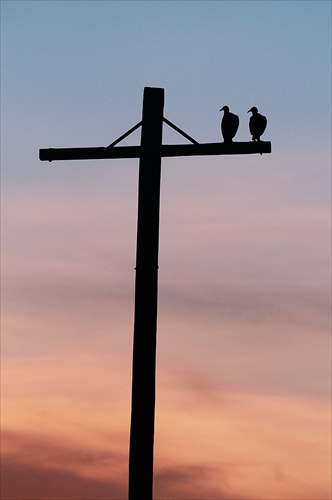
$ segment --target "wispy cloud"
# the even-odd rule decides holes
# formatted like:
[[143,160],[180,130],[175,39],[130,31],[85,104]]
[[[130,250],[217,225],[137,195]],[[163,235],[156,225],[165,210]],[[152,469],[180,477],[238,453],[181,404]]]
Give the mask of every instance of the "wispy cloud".
[[[58,463],[54,467],[39,460],[31,461],[31,457],[36,453],[36,442],[33,438],[30,449],[30,460],[25,460],[15,455],[2,457],[2,473],[1,496],[4,500],[55,500],[97,500],[122,499],[126,498],[126,484],[124,480],[93,477],[86,476],[71,470],[72,455],[68,457],[68,449],[63,449],[61,454],[58,454]],[[48,446],[45,450],[45,455],[54,457],[54,451],[48,442]],[[77,450],[77,457],[84,461],[84,451],[80,458],[80,450]],[[108,463],[110,472],[109,476],[113,476],[112,471],[112,465]],[[116,457],[118,461],[123,457]],[[120,467],[117,462],[116,468]],[[98,458],[93,459],[98,462]]]
[[187,384],[181,386],[174,375],[174,383],[169,393],[160,395],[157,420],[160,431],[157,435],[157,463],[166,464],[170,456],[179,464],[190,457],[191,464],[211,464],[211,475],[215,467],[218,472],[211,483],[229,494],[229,498],[254,498],[268,500],[287,498],[296,500],[317,498],[328,499],[330,492],[329,475],[330,455],[329,451],[330,427],[329,402],[323,400],[274,396],[218,391],[213,383],[209,384],[206,379],[201,382],[195,373],[191,380],[187,378]]

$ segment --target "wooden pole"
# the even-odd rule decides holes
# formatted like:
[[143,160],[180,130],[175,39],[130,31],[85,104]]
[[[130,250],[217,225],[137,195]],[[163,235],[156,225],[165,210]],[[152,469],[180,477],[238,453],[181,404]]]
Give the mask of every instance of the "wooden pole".
[[153,461],[154,439],[155,401],[156,347],[157,319],[159,227],[160,193],[162,132],[164,99],[164,89],[154,88],[144,88],[139,177],[136,272],[135,299],[134,337],[133,348],[131,427],[130,436],[129,467],[129,500],[152,500],[153,488]]

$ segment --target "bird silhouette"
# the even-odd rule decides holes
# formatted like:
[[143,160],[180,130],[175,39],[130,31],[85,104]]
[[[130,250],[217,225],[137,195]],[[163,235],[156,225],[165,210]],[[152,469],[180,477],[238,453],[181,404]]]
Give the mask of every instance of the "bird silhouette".
[[229,107],[228,106],[224,106],[219,110],[225,112],[221,121],[221,132],[225,143],[226,142],[232,142],[232,140],[235,136],[237,132],[239,125],[239,117],[229,111]]
[[257,107],[252,107],[248,112],[252,112],[252,115],[249,120],[249,129],[252,136],[252,140],[255,141],[260,141],[260,137],[264,132],[266,128],[267,124],[267,118],[259,113]]

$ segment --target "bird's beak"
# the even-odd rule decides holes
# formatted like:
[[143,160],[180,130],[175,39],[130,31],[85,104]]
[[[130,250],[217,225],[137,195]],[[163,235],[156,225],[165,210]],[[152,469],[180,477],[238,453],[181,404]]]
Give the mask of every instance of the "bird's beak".
[[248,113],[252,110],[251,109],[246,112]]

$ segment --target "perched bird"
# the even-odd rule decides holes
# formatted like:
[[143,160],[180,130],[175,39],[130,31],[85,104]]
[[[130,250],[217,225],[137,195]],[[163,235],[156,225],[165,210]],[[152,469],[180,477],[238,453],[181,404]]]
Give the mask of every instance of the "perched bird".
[[257,107],[252,107],[248,112],[252,112],[252,116],[250,117],[249,124],[249,129],[252,136],[252,140],[255,141],[260,141],[260,137],[264,132],[266,128],[267,124],[267,120],[265,116],[261,115],[258,111]]
[[221,132],[225,143],[226,142],[232,142],[232,140],[235,136],[237,132],[239,125],[239,117],[229,111],[229,107],[227,106],[222,106],[224,107],[220,109],[220,111],[224,111],[224,114],[221,123]]

